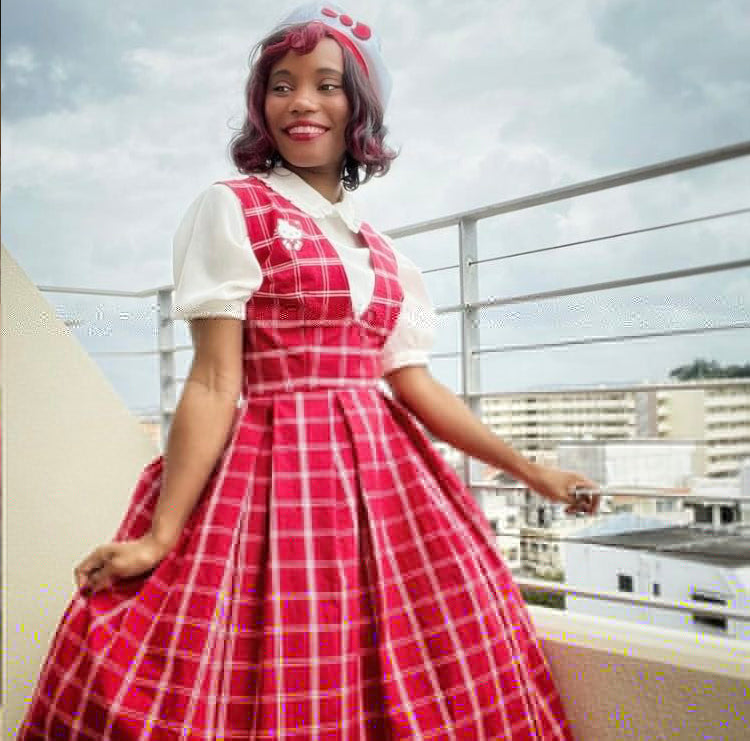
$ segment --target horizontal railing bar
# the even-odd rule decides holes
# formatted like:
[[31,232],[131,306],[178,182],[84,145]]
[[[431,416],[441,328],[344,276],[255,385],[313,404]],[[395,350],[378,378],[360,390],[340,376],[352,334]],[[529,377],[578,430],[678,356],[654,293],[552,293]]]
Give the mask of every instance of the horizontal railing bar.
[[[557,446],[563,445],[588,446],[595,446],[615,444],[619,445],[626,444],[639,445],[648,444],[652,441],[646,438],[634,438],[630,439],[620,438],[571,438],[545,437],[541,438],[523,435],[505,434],[503,439],[514,445],[524,443],[538,444],[543,443],[553,443]],[[708,445],[710,441],[704,440],[659,438],[653,441],[656,444],[675,445]]]
[[[748,499],[742,493],[734,494],[717,493],[709,491],[695,492],[688,487],[644,487],[610,485],[601,486],[600,492],[606,497],[618,497],[671,498],[680,499],[689,498],[726,499],[733,500]],[[526,485],[515,483],[509,484],[498,482],[484,482],[472,481],[467,485],[472,489],[488,489],[507,492],[511,495],[522,496],[530,489]],[[503,438],[514,443],[517,442],[511,438]],[[727,480],[737,480],[736,477]]]
[[750,267],[750,258],[720,263],[715,263],[683,269],[644,275],[610,281],[579,285],[566,288],[528,294],[522,294],[502,298],[488,299],[435,308],[436,314],[449,313],[457,313],[469,308],[478,309],[521,303],[610,290],[678,279],[713,273]]
[[623,237],[641,234],[718,219],[750,213],[750,208],[743,208],[735,210],[655,225],[577,240],[545,247],[531,249],[475,260],[468,261],[467,264],[482,264],[561,249],[595,243]]
[[157,348],[152,350],[111,351],[90,351],[88,354],[92,356],[96,356],[103,357],[108,356],[112,357],[129,356],[136,356],[157,355],[161,352],[167,352],[170,350],[161,351]]
[[393,239],[455,226],[462,220],[476,221],[506,213],[517,211],[604,190],[610,189],[745,156],[750,154],[750,140],[731,145],[649,165],[578,183],[513,199],[498,203],[400,227],[384,232]]
[[[678,493],[634,491],[623,488],[614,487],[613,491],[602,493],[602,498],[651,499],[678,500],[715,502],[747,502],[750,506],[750,501],[747,496],[739,492],[735,494],[730,493],[702,492]],[[523,508],[530,507],[536,508],[542,505],[538,503],[527,503],[511,504],[507,506]],[[485,485],[472,484],[468,486],[472,491],[492,488]],[[604,513],[605,515],[620,514],[616,512],[612,513]],[[655,516],[665,513],[655,512]]]
[[163,352],[175,352],[189,350],[193,350],[193,345],[181,345],[162,349],[157,348],[150,350],[118,351],[92,351],[88,353],[93,356],[114,356],[137,355],[157,355]]
[[[720,331],[727,331],[750,328],[750,322],[740,322],[735,324],[721,325],[710,327],[698,327],[666,330],[657,332],[647,332],[625,335],[618,335],[596,336],[552,342],[497,346],[480,348],[470,352],[476,356],[496,352],[510,352],[532,350],[580,345],[588,345],[662,337],[667,337],[683,335],[697,335]],[[431,353],[430,359],[455,358],[461,355],[461,350]]]
[[650,444],[659,445],[702,445],[709,444],[708,440],[684,438],[677,439],[665,438],[623,438],[615,439],[611,438],[595,439],[568,437],[563,438],[546,436],[542,438],[523,435],[524,436],[511,434],[504,435],[504,439],[517,443],[522,442],[538,443],[543,442],[555,443],[559,445],[571,444],[577,446],[609,444],[615,443],[619,445],[623,444],[636,445]]
[[36,285],[37,289],[43,292],[68,293],[90,295],[136,298],[141,298],[154,293],[156,289],[148,289],[144,291],[128,291],[109,289],[95,289],[78,287],[47,285]]
[[[730,499],[748,499],[740,493],[733,495],[716,494],[711,492],[705,493],[695,493],[688,487],[638,487],[623,485],[610,484],[600,487],[599,491],[604,497],[618,497],[669,498],[679,499],[688,498],[714,498],[718,497]],[[521,486],[476,482],[472,482],[468,485],[473,489],[490,489],[515,492],[522,494],[529,488]]]
[[[568,537],[563,533],[558,533],[558,538],[535,533],[528,530],[544,530],[544,527],[525,526],[518,528],[500,531],[493,530],[493,535],[512,538],[527,542],[538,542],[550,545],[557,545],[564,543],[591,545],[603,547],[618,547],[630,550],[643,550],[639,548],[624,546],[617,546],[580,537]],[[696,554],[716,557],[716,553],[691,549],[689,553],[665,549],[649,549],[649,552],[669,556],[692,555]],[[734,531],[726,530],[727,525],[717,529],[698,530],[694,525],[689,525],[694,531],[710,536],[724,536],[741,537]],[[747,563],[747,557],[739,555],[723,556],[721,557],[734,561]],[[606,514],[599,517],[601,518],[611,516]],[[681,525],[673,525],[677,528]],[[670,527],[667,523],[666,527]]]
[[79,287],[48,285],[36,285],[37,289],[44,292],[65,293],[119,297],[136,298],[145,298],[156,294],[162,290],[173,290],[174,284],[166,284],[166,285],[135,291],[129,291],[110,289],[96,289]]
[[642,606],[723,617],[740,620],[750,621],[750,612],[739,611],[725,606],[711,606],[702,602],[687,601],[683,602],[658,599],[632,594],[628,596],[620,592],[603,591],[594,591],[573,586],[559,582],[532,579],[513,576],[514,580],[519,587],[525,587],[535,590],[552,591],[557,593],[570,594],[598,599],[603,599],[631,604],[638,604]]
[[750,328],[750,322],[740,322],[735,324],[667,330],[654,332],[605,336],[596,336],[570,340],[564,340],[559,342],[535,343],[523,345],[507,345],[500,347],[487,347],[472,351],[471,355],[481,355],[487,353],[496,353],[543,349],[557,347],[600,344],[614,342],[663,337],[693,335]]
[[[571,528],[564,528],[558,519],[553,519],[554,526],[532,525],[507,525],[505,530],[492,530],[495,535],[527,541],[537,541],[549,544],[555,544],[573,542],[608,547],[619,547],[638,550],[644,550],[633,546],[616,546],[573,535],[579,530],[573,527],[573,522],[562,524],[569,524]],[[695,533],[709,537],[719,536],[746,539],[747,524],[739,522],[721,524],[716,526],[703,522],[692,522],[686,523],[674,522],[664,519],[661,528],[686,528]],[[617,512],[601,512],[593,517],[597,522],[619,516]],[[680,555],[680,552],[668,549],[646,549],[652,552],[657,552],[663,555]],[[746,563],[748,559],[746,555],[721,556]],[[576,517],[591,518],[591,515],[565,515],[565,520],[575,521]],[[687,555],[694,553],[715,557],[716,553],[708,551],[691,551]],[[518,504],[508,506],[523,509],[534,505]],[[665,516],[670,513],[654,513],[654,517]],[[492,520],[491,515],[486,515],[488,520]]]
[[729,378],[723,379],[719,378],[680,382],[666,383],[622,384],[590,386],[586,385],[578,386],[565,386],[552,389],[536,390],[530,390],[526,389],[513,391],[504,390],[498,391],[487,391],[469,392],[470,397],[494,396],[543,395],[554,395],[583,392],[599,392],[604,393],[626,391],[675,390],[687,390],[711,388],[718,385],[737,386],[750,386],[750,378]]
[[[645,490],[656,491],[683,496],[690,492],[690,487],[630,487],[614,484],[608,484],[598,488],[598,492],[604,495],[610,495],[610,493],[624,494],[625,489],[631,490],[635,492],[641,492]],[[582,487],[578,487],[577,491],[583,491]],[[589,493],[587,489],[586,493]]]
[[[467,265],[481,264],[531,255],[571,247],[606,241],[613,239],[656,231],[686,225],[750,213],[750,207],[740,209],[651,226],[587,238],[545,247],[529,249],[476,260],[468,260]],[[459,262],[422,270],[423,274],[439,272],[447,270],[457,270],[460,266]]]
[[[610,484],[604,487],[613,490],[613,494],[620,493],[627,496],[636,496],[638,492],[644,492],[647,497],[649,492],[654,492],[653,496],[663,493],[670,492],[676,493],[685,491],[689,487],[630,486],[626,485]],[[491,488],[514,491],[521,493],[525,491],[530,487],[520,483],[506,483],[495,481],[473,481],[468,485],[480,488]],[[590,443],[629,442],[637,444],[641,441],[635,440],[620,440],[591,441],[583,440],[566,440],[562,442],[579,443]],[[683,442],[678,440],[672,441],[666,439],[654,440],[644,439],[643,442],[659,442],[679,444]],[[508,436],[504,439],[510,440],[515,443],[519,439]],[[695,441],[699,444],[703,441]]]
[[[602,493],[602,497],[615,499],[619,498],[634,499],[632,498],[675,500],[701,501],[712,502],[722,501],[735,502],[747,502],[750,506],[750,499],[741,492],[731,493],[704,492],[672,493],[665,491],[654,490],[650,492],[646,491],[631,490],[623,487],[613,487],[610,491]],[[538,508],[542,504],[531,502],[526,502],[507,505],[511,507],[529,507]],[[489,490],[495,488],[482,484],[470,484],[469,488],[473,491],[480,490]],[[604,513],[605,515],[618,514],[619,513]],[[665,513],[655,512],[655,516]],[[502,487],[499,491],[503,491]]]
[[[521,535],[505,532],[493,532],[495,536],[516,540],[526,544],[527,549],[531,543],[542,543],[548,545],[572,544],[605,547],[616,547],[639,552],[643,549],[633,548],[627,548],[589,540],[584,538],[564,539],[545,538],[541,536],[531,535]],[[716,554],[711,552],[691,549],[689,553],[669,550],[647,550],[650,555],[680,557],[704,556],[716,558]],[[554,567],[554,563],[544,558],[549,551],[535,551],[530,556],[527,550],[524,560]],[[722,559],[732,562],[732,566],[738,568],[747,564],[747,558],[739,556],[722,556]],[[740,537],[735,534],[718,531],[715,535],[727,535],[735,537]]]

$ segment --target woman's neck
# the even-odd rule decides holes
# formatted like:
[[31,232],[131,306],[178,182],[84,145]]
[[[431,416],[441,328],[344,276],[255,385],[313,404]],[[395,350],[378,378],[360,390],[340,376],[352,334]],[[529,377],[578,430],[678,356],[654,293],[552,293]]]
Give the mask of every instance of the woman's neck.
[[338,173],[332,170],[325,170],[322,168],[305,168],[297,167],[286,162],[283,162],[283,166],[296,174],[316,190],[331,203],[337,203],[343,198],[343,188]]

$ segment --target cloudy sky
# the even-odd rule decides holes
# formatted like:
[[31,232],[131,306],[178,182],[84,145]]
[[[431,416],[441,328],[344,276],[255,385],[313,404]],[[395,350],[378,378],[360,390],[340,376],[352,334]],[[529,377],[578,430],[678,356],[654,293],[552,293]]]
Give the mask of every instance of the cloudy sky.
[[[395,84],[386,120],[391,144],[402,149],[388,176],[366,184],[356,194],[364,218],[384,230],[750,139],[750,3],[746,0],[464,0],[349,1],[347,10],[379,31]],[[171,238],[191,200],[212,181],[235,176],[226,146],[243,113],[242,93],[250,47],[297,3],[293,2],[167,1],[7,0],[2,3],[2,238],[6,247],[35,284],[136,291],[172,283]],[[481,313],[482,346],[488,348],[749,322],[750,272],[746,269],[554,300],[517,303]],[[750,207],[749,157],[480,222],[479,257],[487,259],[670,222]],[[689,225],[489,262],[480,271],[481,297],[504,297],[748,257],[749,213]],[[725,363],[748,362],[748,330],[483,354],[481,383],[486,391],[666,379],[673,368],[701,356]],[[45,294],[59,316],[82,321],[74,333],[91,353],[154,348],[153,302]],[[456,263],[457,231],[448,229],[397,243],[423,268],[431,297],[438,308],[458,302],[456,270],[437,270]],[[94,357],[134,411],[158,405],[156,359]],[[458,349],[456,317],[441,314],[437,353]],[[438,378],[458,389],[457,360],[437,358],[431,367]],[[179,340],[188,342],[185,324],[179,321]],[[184,374],[190,353],[182,353],[180,367]]]

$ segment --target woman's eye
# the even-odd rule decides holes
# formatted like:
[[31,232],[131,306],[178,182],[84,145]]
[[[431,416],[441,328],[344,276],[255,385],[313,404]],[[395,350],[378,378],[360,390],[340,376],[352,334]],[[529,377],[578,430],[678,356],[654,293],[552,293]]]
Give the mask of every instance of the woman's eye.
[[[280,83],[271,87],[271,91],[278,93],[285,93],[292,89],[290,86],[284,83]],[[331,92],[341,88],[341,86],[333,83],[322,83],[319,88],[326,92]]]

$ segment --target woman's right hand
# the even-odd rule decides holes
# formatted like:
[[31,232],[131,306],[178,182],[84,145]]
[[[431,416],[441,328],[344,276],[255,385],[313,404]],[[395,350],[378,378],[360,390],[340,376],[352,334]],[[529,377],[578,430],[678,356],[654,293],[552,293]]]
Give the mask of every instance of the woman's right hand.
[[[600,487],[594,481],[579,473],[537,463],[534,467],[533,480],[529,482],[529,487],[542,496],[556,502],[567,504],[565,514],[574,514],[581,513],[593,516],[597,514],[601,497]],[[578,488],[590,493],[577,494]]]
[[149,533],[137,539],[122,541],[115,541],[98,546],[74,569],[75,580],[80,590],[94,592],[110,587],[116,580],[140,575],[154,568],[167,554],[169,550]]

